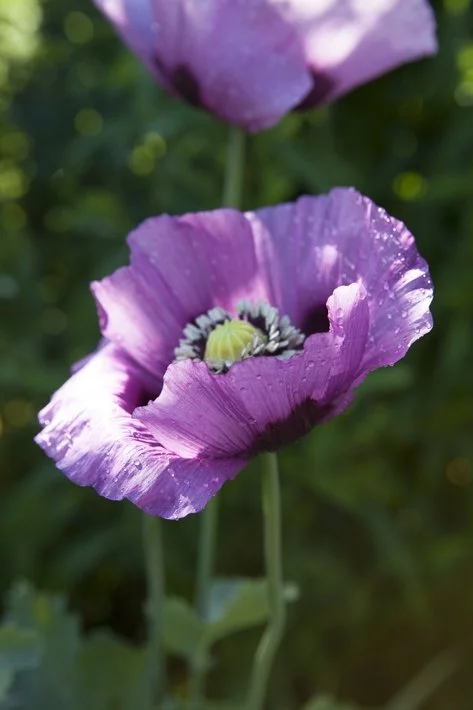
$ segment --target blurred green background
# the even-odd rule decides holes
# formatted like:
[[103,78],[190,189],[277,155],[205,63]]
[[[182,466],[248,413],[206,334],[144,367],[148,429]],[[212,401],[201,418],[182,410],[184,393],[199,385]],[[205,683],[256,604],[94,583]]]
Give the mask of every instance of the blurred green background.
[[[279,126],[249,140],[244,207],[252,208],[351,183],[408,224],[430,265],[436,290],[434,305],[435,328],[395,368],[374,373],[361,388],[352,409],[282,454],[285,575],[300,586],[300,600],[290,608],[288,631],[277,662],[269,708],[298,709],[317,689],[371,708],[381,705],[441,651],[452,648],[460,656],[456,672],[422,705],[428,710],[471,710],[473,706],[473,346],[473,4],[468,0],[436,1],[441,51],[436,58],[408,66],[359,89],[329,109],[287,117]],[[145,582],[140,551],[140,514],[129,503],[112,503],[68,482],[34,444],[37,411],[68,374],[69,366],[94,348],[99,335],[88,283],[127,261],[124,238],[131,227],[150,214],[212,208],[219,206],[227,130],[208,116],[163,95],[87,0],[0,0],[0,556],[2,597],[17,579],[28,579],[38,588],[66,595],[84,630],[106,625],[134,643],[143,639]],[[262,573],[258,467],[252,466],[222,491],[218,559],[219,574],[257,576]],[[217,646],[208,688],[215,697],[237,693],[244,684],[260,629],[234,635]],[[165,525],[168,583],[172,592],[192,598],[198,518],[193,518]],[[185,669],[178,659],[169,661],[173,686],[185,695]]]

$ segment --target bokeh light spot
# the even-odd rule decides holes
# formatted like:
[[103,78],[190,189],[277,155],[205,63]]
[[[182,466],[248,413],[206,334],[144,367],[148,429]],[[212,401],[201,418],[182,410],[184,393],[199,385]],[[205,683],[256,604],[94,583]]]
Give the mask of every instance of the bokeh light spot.
[[103,128],[103,120],[100,114],[95,109],[85,108],[78,112],[75,118],[74,123],[76,129],[81,135],[88,136],[93,136],[99,134]]
[[10,161],[5,161],[0,164],[0,199],[9,200],[14,200],[23,196],[27,191],[27,182],[26,177],[21,169],[17,165]]
[[393,188],[396,195],[402,199],[409,201],[414,200],[422,196],[427,191],[427,185],[425,180],[419,173],[412,171],[408,171],[400,174],[395,178]]
[[469,106],[473,105],[473,77],[472,79],[468,79],[459,83],[455,90],[454,95],[456,103],[460,106]]
[[3,155],[11,157],[18,161],[24,160],[29,155],[30,149],[30,140],[28,135],[19,131],[14,131],[3,134],[0,138],[0,151]]
[[469,43],[463,46],[458,52],[456,58],[457,65],[460,71],[464,72],[469,70],[473,68],[473,43],[469,41]]
[[470,462],[467,458],[458,457],[449,462],[446,467],[446,476],[449,482],[458,487],[466,487],[471,483],[472,477],[472,467]]
[[85,44],[93,38],[94,32],[93,22],[83,12],[73,11],[68,14],[64,23],[64,30],[67,38],[71,43],[78,44]]
[[18,203],[13,202],[7,203],[2,206],[0,216],[0,221],[1,227],[7,231],[14,232],[19,231],[25,227],[27,223],[27,215],[21,206]]
[[470,4],[470,0],[444,0],[444,7],[447,12],[453,15],[459,15],[465,13],[469,8]]
[[163,157],[166,152],[166,143],[163,137],[159,133],[151,132],[144,137],[143,141],[132,150],[128,162],[130,170],[135,174],[139,176],[146,176],[153,172],[155,168],[156,161]]
[[35,411],[32,403],[22,399],[12,399],[5,404],[4,411],[4,415],[6,423],[15,428],[21,428],[31,423],[34,419],[35,415]]

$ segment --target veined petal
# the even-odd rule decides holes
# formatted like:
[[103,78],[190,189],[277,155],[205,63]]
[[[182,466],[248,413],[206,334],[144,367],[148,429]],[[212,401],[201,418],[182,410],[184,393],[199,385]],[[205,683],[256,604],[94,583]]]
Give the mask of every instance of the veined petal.
[[235,363],[225,375],[212,373],[205,363],[183,362],[172,364],[166,372],[162,391],[157,400],[135,410],[134,415],[164,447],[183,457],[223,458],[250,455],[260,450],[276,448],[303,435],[315,425],[331,417],[347,405],[351,388],[359,378],[369,325],[368,305],[364,288],[356,283],[336,290],[329,302],[330,332],[312,335],[306,343],[303,351],[287,359],[272,357],[257,357]]
[[354,189],[336,188],[327,195],[301,198],[296,202],[263,209],[246,215],[252,225],[257,254],[274,304],[307,334],[324,328],[318,325],[328,297],[339,286],[357,282],[363,284],[368,296],[370,319],[368,343],[364,358],[367,370],[394,363],[402,357],[412,343],[431,329],[432,321],[429,307],[434,293],[426,263],[418,253],[413,236],[403,224]]
[[265,282],[258,266],[251,229],[245,217],[235,210],[226,209],[174,218],[167,215],[147,220],[130,235],[131,264],[91,286],[98,305],[102,332],[105,337],[127,352],[150,372],[160,375],[170,361],[186,324],[214,306],[232,310],[239,300],[246,298],[256,301],[267,296]]
[[149,377],[123,353],[111,345],[107,345],[93,356],[66,382],[40,414],[40,421],[44,428],[36,438],[37,442],[71,480],[82,486],[92,486],[103,496],[113,500],[128,499],[146,512],[169,518],[179,518],[202,509],[228,478],[233,478],[246,463],[244,458],[213,461],[198,459],[183,459],[164,449],[132,415],[134,408],[146,400]]

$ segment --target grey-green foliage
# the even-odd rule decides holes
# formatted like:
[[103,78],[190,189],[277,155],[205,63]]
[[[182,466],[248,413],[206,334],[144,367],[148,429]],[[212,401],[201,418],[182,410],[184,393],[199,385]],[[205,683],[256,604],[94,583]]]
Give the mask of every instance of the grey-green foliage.
[[[168,597],[165,602],[163,631],[166,648],[171,653],[190,659],[201,649],[207,650],[216,642],[234,633],[263,624],[269,617],[267,585],[265,580],[238,579],[217,580],[213,585],[210,598],[208,619],[200,619],[190,604],[182,598]],[[285,597],[287,602],[294,601],[297,596],[297,588],[292,584],[285,584]]]
[[[10,593],[4,625],[0,629],[0,681],[2,710],[29,710],[34,707],[38,710],[105,710],[130,710],[138,708],[145,710],[148,706],[145,671],[146,667],[145,651],[137,648],[107,631],[97,631],[85,636],[80,635],[78,622],[75,616],[66,610],[64,601],[56,597],[35,593],[26,583],[15,587]],[[2,680],[8,676],[8,685]]]

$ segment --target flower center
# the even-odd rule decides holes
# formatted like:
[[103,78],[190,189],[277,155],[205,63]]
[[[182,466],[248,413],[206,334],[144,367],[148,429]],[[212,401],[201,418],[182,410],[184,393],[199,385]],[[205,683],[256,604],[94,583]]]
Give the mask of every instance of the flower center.
[[206,362],[209,368],[218,373],[226,372],[233,363],[249,357],[268,356],[289,357],[302,348],[305,337],[303,333],[293,326],[287,316],[281,316],[277,309],[262,301],[254,305],[247,301],[243,301],[236,305],[236,317],[218,306],[198,317],[184,328],[183,336],[175,350],[176,360],[190,359]]
[[250,352],[255,350],[258,346],[266,344],[267,338],[262,331],[257,328],[247,321],[241,320],[231,320],[216,326],[214,330],[209,334],[206,345],[204,355],[204,359],[212,367],[219,366],[241,360]]

